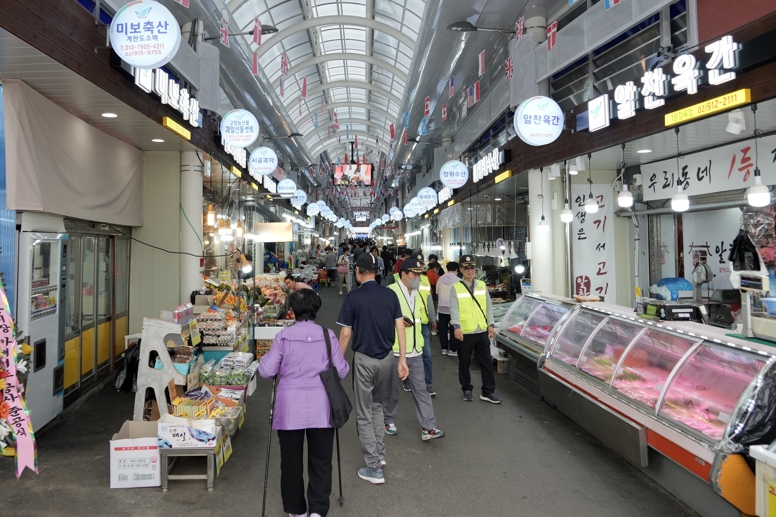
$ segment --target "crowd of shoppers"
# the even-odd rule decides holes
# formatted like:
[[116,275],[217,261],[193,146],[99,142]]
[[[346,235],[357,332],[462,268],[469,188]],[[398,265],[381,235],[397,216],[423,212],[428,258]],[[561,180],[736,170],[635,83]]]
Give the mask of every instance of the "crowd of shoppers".
[[[423,442],[446,436],[437,426],[432,397],[437,395],[432,386],[431,335],[438,332],[443,356],[458,357],[459,379],[464,401],[472,401],[474,388],[469,369],[473,353],[479,358],[482,382],[479,399],[495,404],[502,402],[495,392],[495,380],[489,342],[494,335],[492,303],[485,284],[475,279],[476,267],[472,256],[462,256],[459,262],[447,262],[445,271],[434,254],[425,265],[423,255],[406,249],[397,261],[384,245],[381,249],[368,242],[352,242],[339,245],[339,254],[331,247],[326,247],[324,262],[332,285],[339,279],[339,294],[346,294],[337,321],[341,328],[339,338],[313,322],[322,303],[316,292],[289,275],[285,281],[290,293],[289,306],[296,323],[278,334],[269,353],[260,361],[259,372],[265,378],[277,377],[277,396],[273,429],[278,433],[281,450],[281,493],[285,511],[291,516],[323,517],[328,513],[332,482],[332,457],[334,432],[328,395],[318,374],[330,367],[323,332],[328,332],[332,350],[331,363],[341,380],[351,370],[356,425],[365,465],[357,471],[360,478],[374,484],[385,484],[386,450],[384,436],[398,434],[396,423],[402,383],[411,394]],[[304,445],[306,439],[308,484],[305,498],[304,475]],[[353,350],[352,370],[343,357],[349,348]],[[358,289],[350,285],[351,263]],[[387,288],[382,285],[383,274],[389,280]]]

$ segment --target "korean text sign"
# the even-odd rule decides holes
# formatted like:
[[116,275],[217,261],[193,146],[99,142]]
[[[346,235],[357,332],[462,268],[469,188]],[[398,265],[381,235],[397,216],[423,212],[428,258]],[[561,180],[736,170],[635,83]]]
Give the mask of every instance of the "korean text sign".
[[110,42],[113,49],[122,60],[135,67],[143,69],[152,69],[161,67],[168,63],[176,53],[180,45],[181,33],[178,23],[175,18],[166,7],[159,3],[151,0],[143,0],[129,3],[117,12],[110,26]]
[[595,213],[587,213],[584,208],[585,203],[589,196],[590,186],[585,184],[580,185],[574,184],[571,188],[572,196],[570,206],[574,215],[570,228],[572,237],[574,294],[585,296],[605,296],[607,302],[616,303],[614,228],[613,189],[608,185],[592,184],[592,192],[594,199],[598,202],[599,210]]
[[[671,198],[681,184],[684,192],[689,196],[743,189],[754,184],[755,150],[753,141],[743,141],[737,143],[685,156],[679,160],[679,171],[674,158],[641,166],[644,201],[651,201]],[[767,178],[773,178],[773,173],[776,168],[773,163],[773,158],[776,154],[776,136],[772,135],[758,139],[758,146],[760,157],[759,163],[765,184],[773,183]]]

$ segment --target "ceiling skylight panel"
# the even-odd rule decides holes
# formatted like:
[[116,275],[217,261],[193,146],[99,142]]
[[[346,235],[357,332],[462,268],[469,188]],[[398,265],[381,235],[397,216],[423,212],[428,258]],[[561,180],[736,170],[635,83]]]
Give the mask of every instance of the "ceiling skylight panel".
[[276,26],[279,30],[283,30],[303,21],[303,18],[301,14],[297,15],[299,16],[295,16],[283,21],[276,21]]

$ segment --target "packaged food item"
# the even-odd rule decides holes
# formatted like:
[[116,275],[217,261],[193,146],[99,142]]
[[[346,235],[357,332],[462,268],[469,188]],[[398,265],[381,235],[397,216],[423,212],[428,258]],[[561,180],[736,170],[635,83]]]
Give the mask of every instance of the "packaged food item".
[[230,376],[231,372],[231,369],[223,367],[219,367],[221,368],[216,369],[213,377],[213,384],[219,386],[229,385]]
[[236,368],[231,371],[229,378],[229,385],[234,386],[243,386],[249,383],[250,377],[248,373],[246,368]]

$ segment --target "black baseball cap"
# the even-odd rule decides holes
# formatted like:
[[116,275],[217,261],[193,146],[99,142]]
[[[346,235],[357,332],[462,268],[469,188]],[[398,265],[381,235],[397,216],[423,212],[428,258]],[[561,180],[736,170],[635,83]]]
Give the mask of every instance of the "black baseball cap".
[[422,273],[422,267],[423,259],[422,255],[413,255],[403,261],[400,267],[400,271],[411,271],[417,273]]
[[476,265],[475,261],[473,256],[467,255],[462,255],[459,259],[459,263],[461,267],[469,266],[472,265]]
[[376,257],[371,253],[362,253],[356,261],[355,266],[363,271],[377,272],[378,268],[378,263]]

